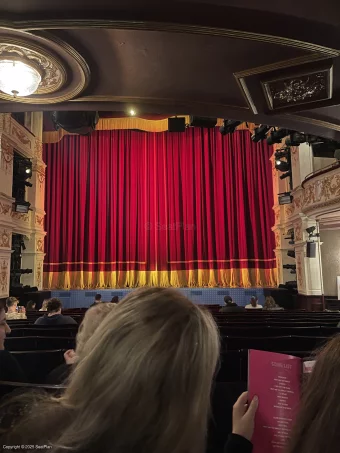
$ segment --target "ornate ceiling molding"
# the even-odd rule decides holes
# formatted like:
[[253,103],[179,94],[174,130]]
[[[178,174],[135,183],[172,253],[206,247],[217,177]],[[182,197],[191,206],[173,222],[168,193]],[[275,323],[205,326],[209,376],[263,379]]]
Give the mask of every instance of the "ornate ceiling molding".
[[36,92],[30,96],[16,97],[0,92],[0,99],[8,102],[12,102],[32,104],[52,104],[67,101],[77,96],[85,89],[89,82],[90,78],[90,71],[86,62],[80,54],[72,47],[58,38],[51,36],[46,33],[41,34],[45,36],[37,36],[29,33],[0,28],[0,58],[8,58],[23,61],[32,64],[39,70],[42,80]]
[[127,20],[97,20],[81,19],[77,20],[73,19],[57,19],[55,20],[47,20],[3,21],[0,22],[0,26],[20,30],[30,31],[39,30],[95,28],[108,28],[134,30],[161,31],[177,33],[184,33],[226,37],[271,43],[297,48],[311,52],[316,52],[321,53],[328,57],[336,57],[340,55],[340,51],[335,49],[309,42],[284,37],[219,27],[214,27],[195,24],[181,24],[149,21]]

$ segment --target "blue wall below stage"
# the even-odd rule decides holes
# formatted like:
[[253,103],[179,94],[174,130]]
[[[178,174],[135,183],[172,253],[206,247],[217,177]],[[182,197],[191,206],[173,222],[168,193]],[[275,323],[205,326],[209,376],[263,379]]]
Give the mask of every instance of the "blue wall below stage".
[[[178,288],[178,290],[191,299],[194,303],[201,304],[218,304],[223,305],[223,299],[225,295],[230,295],[238,305],[243,306],[249,303],[252,295],[256,295],[259,299],[259,303],[263,304],[265,299],[264,292],[262,288],[191,288]],[[87,307],[93,303],[96,294],[100,292],[103,301],[110,301],[113,296],[117,295],[120,299],[133,290],[130,289],[107,289],[105,290],[69,290],[71,291],[56,290],[52,291],[52,297],[57,297],[61,299],[64,308],[76,308]]]

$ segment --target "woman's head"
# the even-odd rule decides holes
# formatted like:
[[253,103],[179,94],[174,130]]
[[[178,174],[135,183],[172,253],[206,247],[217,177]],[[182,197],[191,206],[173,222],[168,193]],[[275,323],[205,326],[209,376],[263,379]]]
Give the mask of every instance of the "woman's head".
[[30,300],[31,301],[28,301],[26,308],[26,310],[35,310],[36,306],[36,303],[34,301]]
[[[52,433],[54,443],[77,452],[85,450],[106,452],[171,453],[198,453],[204,450],[212,380],[219,354],[219,337],[217,328],[210,314],[196,306],[178,292],[164,288],[138,289],[130,294],[117,305],[116,309],[111,311],[81,350],[78,363],[73,371],[64,395],[49,414],[53,414],[50,418],[41,416],[41,420],[46,422],[46,426],[39,425],[41,433]],[[32,431],[22,428],[18,429],[21,434]]]
[[340,336],[336,336],[330,340],[322,350],[317,354],[315,367],[309,376],[304,390],[299,413],[295,422],[288,450],[289,453],[334,453],[339,451],[340,445],[340,429],[339,431],[340,420]]
[[277,307],[276,306],[276,304],[274,298],[271,296],[267,296],[265,300],[264,308],[268,309],[273,308]]
[[77,336],[76,343],[77,345],[76,350],[78,356],[82,351],[86,342],[88,341],[95,331],[105,318],[111,311],[116,309],[116,304],[110,303],[104,303],[102,304],[98,304],[88,309],[80,326]]
[[41,311],[47,311],[47,306],[50,299],[45,299],[42,304]]
[[10,333],[11,331],[6,321],[5,309],[0,306],[0,350],[3,350],[4,348],[4,341],[6,337],[6,335]]

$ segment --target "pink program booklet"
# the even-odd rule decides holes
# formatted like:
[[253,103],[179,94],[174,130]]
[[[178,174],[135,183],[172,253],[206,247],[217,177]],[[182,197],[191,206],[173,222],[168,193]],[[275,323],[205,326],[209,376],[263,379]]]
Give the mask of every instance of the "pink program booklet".
[[298,408],[300,397],[300,391],[303,372],[311,372],[313,362],[308,362],[310,367],[306,368],[301,358],[283,354],[253,350],[249,350],[248,383],[249,401],[256,395],[259,397],[259,406],[256,414],[254,435],[252,441],[254,446],[253,453],[281,453],[285,448],[287,439],[293,423]]

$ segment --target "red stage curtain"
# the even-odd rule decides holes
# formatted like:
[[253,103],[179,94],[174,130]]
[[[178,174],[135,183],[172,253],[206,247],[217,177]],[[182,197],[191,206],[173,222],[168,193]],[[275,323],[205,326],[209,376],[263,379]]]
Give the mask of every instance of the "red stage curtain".
[[45,288],[84,288],[150,285],[195,286],[274,286],[277,282],[274,236],[271,230],[274,221],[272,208],[273,204],[272,175],[270,157],[273,149],[265,143],[253,144],[248,131],[239,131],[223,137],[217,129],[190,128],[184,133],[148,133],[124,130],[96,131],[89,137],[67,136],[59,143],[45,145],[44,154],[47,166],[46,183],[46,258],[44,268]]

